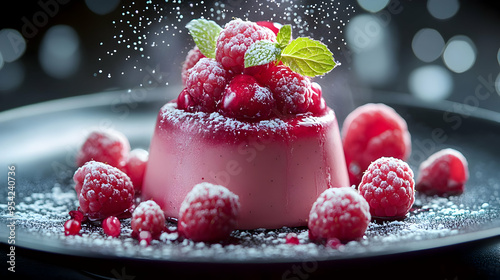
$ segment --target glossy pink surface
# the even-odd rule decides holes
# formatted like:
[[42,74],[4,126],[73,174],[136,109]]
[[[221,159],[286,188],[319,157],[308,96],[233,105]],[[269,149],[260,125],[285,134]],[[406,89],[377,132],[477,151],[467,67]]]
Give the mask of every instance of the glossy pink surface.
[[324,116],[300,115],[287,119],[274,119],[257,122],[244,122],[225,117],[217,113],[189,113],[176,109],[176,103],[168,103],[160,110],[150,148],[150,155],[143,187],[143,199],[155,199],[169,217],[178,217],[179,207],[188,192],[199,182],[209,182],[225,186],[239,196],[241,205],[238,228],[242,229],[291,227],[308,225],[306,219],[315,200],[327,187],[340,187],[349,185],[337,120],[333,111],[328,109]]

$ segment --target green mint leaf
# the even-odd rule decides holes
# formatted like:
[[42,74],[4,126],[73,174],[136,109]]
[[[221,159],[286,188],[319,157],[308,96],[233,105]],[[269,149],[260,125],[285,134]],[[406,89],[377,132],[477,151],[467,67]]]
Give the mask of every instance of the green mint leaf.
[[215,58],[215,54],[216,46],[217,39],[222,29],[218,24],[213,21],[204,19],[196,19],[189,22],[186,26],[188,29],[196,44],[200,50],[202,54],[209,58]]
[[281,51],[283,51],[279,47],[277,43],[276,43],[270,41],[262,40],[256,42],[250,46],[247,50],[245,54],[244,59],[245,68],[254,66],[263,65],[268,63],[279,59]]
[[290,43],[291,37],[292,28],[291,25],[285,25],[281,27],[277,35],[277,40],[279,47],[283,49]]
[[333,55],[323,43],[305,37],[301,37],[292,41],[281,53],[281,61],[292,70],[302,75],[311,77],[323,75],[329,72],[336,66],[336,62],[334,60]]

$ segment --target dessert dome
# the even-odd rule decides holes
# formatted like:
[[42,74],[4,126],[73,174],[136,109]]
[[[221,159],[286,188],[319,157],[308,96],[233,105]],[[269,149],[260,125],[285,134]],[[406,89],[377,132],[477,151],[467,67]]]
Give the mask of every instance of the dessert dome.
[[[238,228],[243,229],[306,226],[311,205],[326,188],[349,186],[349,182],[337,119],[333,110],[325,105],[320,85],[311,80],[310,76],[326,73],[335,67],[332,55],[323,44],[308,38],[297,38],[291,42],[291,26],[284,26],[276,33],[262,24],[236,19],[226,24],[224,28],[209,20],[195,20],[187,25],[197,45],[187,58],[185,64],[193,67],[183,67],[185,86],[178,98],[166,104],[160,109],[150,147],[150,154],[143,184],[142,195],[144,199],[154,199],[162,208],[167,216],[178,217],[181,203],[195,185],[205,182],[224,186],[239,197],[241,206],[238,221]],[[304,67],[299,61],[310,61],[310,66]]]

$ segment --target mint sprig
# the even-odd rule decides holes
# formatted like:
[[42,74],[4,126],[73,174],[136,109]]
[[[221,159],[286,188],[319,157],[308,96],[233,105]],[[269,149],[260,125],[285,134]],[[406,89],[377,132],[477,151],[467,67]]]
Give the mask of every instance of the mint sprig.
[[210,20],[202,19],[196,19],[190,21],[186,26],[194,40],[200,51],[203,55],[209,58],[215,58],[215,54],[217,39],[222,29],[216,22]]
[[311,77],[323,75],[331,71],[337,65],[331,52],[326,45],[318,41],[305,37],[300,37],[291,41],[291,25],[284,25],[277,34],[277,43],[266,41],[259,41],[251,45],[245,54],[245,67],[249,67],[267,64],[274,61],[277,63],[281,62],[292,70],[302,75]]
[[261,40],[256,42],[250,46],[247,50],[245,54],[244,61],[245,68],[259,65],[263,65],[276,60],[279,60],[282,50],[279,45],[280,44],[265,40]]
[[283,49],[290,43],[291,38],[291,34],[292,30],[291,25],[285,25],[281,27],[277,35],[277,41],[280,48]]
[[292,70],[306,76],[312,77],[325,74],[332,70],[336,65],[336,64],[333,58],[333,54],[328,50],[327,46],[320,42],[306,37],[302,37],[294,40],[285,48],[282,51],[280,60]]

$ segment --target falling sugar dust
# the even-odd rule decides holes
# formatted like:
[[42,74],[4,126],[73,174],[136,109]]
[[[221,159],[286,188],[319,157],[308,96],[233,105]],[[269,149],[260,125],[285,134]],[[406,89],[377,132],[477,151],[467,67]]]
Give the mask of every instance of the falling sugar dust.
[[148,1],[144,3],[134,2],[121,6],[121,16],[111,22],[115,30],[114,34],[109,38],[99,43],[102,54],[97,58],[100,66],[93,76],[118,79],[127,87],[143,87],[180,86],[181,79],[179,75],[183,60],[194,44],[185,26],[192,19],[203,18],[215,21],[221,25],[233,18],[247,19],[253,21],[269,21],[278,23],[282,25],[289,24],[293,26],[293,37],[308,36],[319,40],[325,44],[334,51],[335,59],[342,63],[340,51],[347,46],[344,38],[343,29],[355,12],[354,6],[337,1],[313,1],[309,4],[301,4],[297,1],[287,0],[279,1],[251,0],[229,0],[225,1]]

